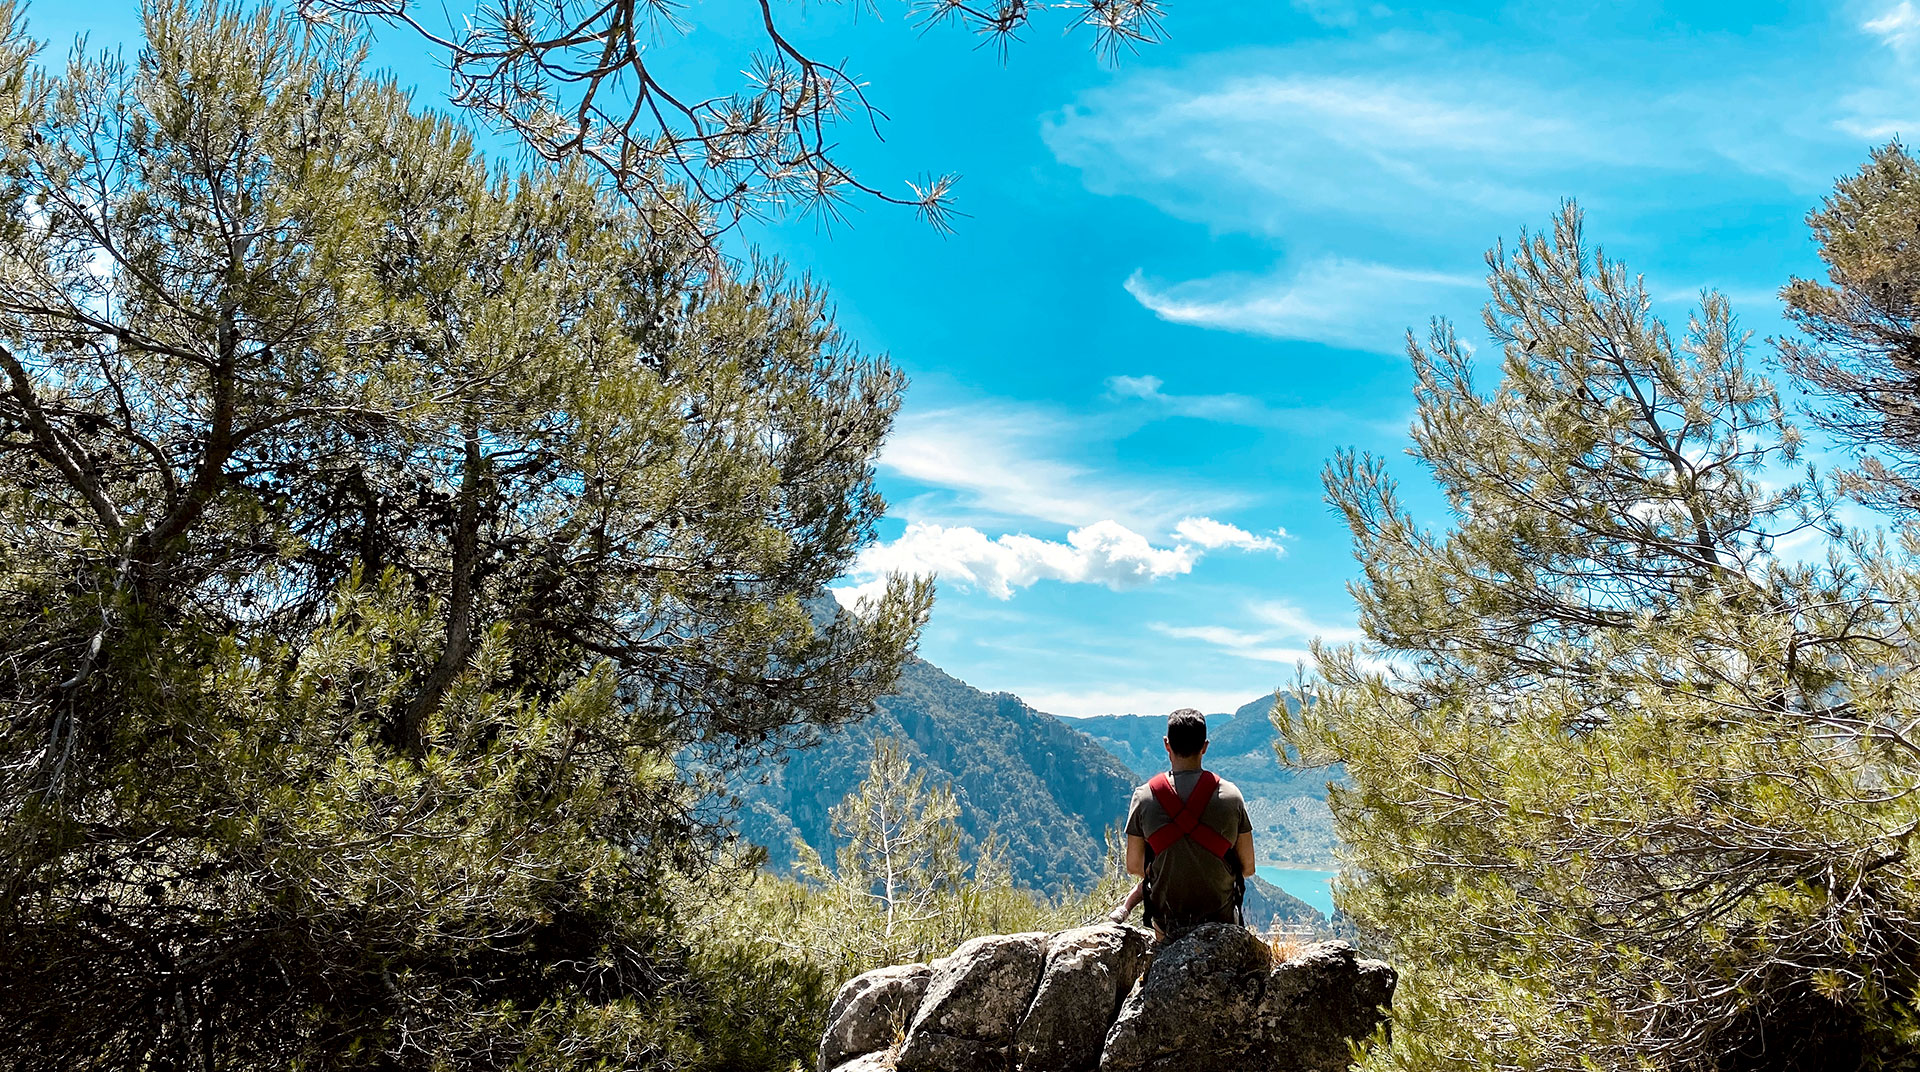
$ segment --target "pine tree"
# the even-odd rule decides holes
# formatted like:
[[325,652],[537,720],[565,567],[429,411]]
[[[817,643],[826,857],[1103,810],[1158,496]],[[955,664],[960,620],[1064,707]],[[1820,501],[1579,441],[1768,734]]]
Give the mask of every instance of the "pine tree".
[[1788,314],[1803,335],[1782,341],[1782,353],[1789,367],[1828,405],[1813,415],[1820,425],[1863,454],[1857,471],[1841,474],[1842,485],[1854,496],[1874,505],[1899,507],[1908,516],[1920,503],[1920,254],[1910,241],[1916,219],[1920,219],[1920,164],[1899,142],[1879,148],[1856,174],[1844,178],[1808,221],[1828,271],[1828,283],[1796,278],[1782,291]]
[[[1444,490],[1450,515],[1439,532],[1417,524],[1379,460],[1344,454],[1327,472],[1328,497],[1346,516],[1364,577],[1353,585],[1366,645],[1319,649],[1323,690],[1297,713],[1276,705],[1286,742],[1309,763],[1343,762],[1350,782],[1330,798],[1350,862],[1341,907],[1384,936],[1409,979],[1396,999],[1394,1036],[1371,1063],[1411,1068],[1809,1068],[1912,1059],[1920,876],[1907,849],[1920,820],[1920,754],[1910,736],[1915,705],[1913,547],[1888,548],[1834,526],[1817,479],[1792,475],[1799,440],[1770,385],[1746,369],[1745,342],[1724,299],[1711,293],[1678,338],[1654,316],[1644,283],[1584,245],[1579,213],[1570,206],[1544,234],[1492,252],[1487,330],[1504,348],[1496,387],[1477,388],[1474,355],[1443,322],[1412,353],[1418,405],[1412,451]],[[1802,565],[1778,552],[1794,538],[1829,549],[1825,560]]]
[[888,965],[925,961],[946,955],[964,941],[987,934],[1062,929],[1104,915],[1120,896],[1104,885],[1087,898],[1066,897],[1056,903],[1035,892],[1017,887],[994,839],[969,845],[958,824],[958,808],[951,787],[927,784],[927,773],[914,770],[901,741],[878,738],[866,778],[830,812],[837,844],[831,865],[806,843],[798,844],[799,868],[795,879],[766,875],[732,902],[718,907],[712,926],[753,935],[759,946],[819,967],[834,986],[866,971]]
[[725,829],[704,794],[709,774],[865,712],[910,652],[929,593],[900,583],[858,615],[823,615],[823,590],[868,539],[881,509],[872,463],[900,400],[901,375],[838,336],[821,291],[768,265],[715,270],[696,241],[671,241],[637,208],[571,169],[521,170],[484,161],[463,128],[415,109],[399,86],[361,74],[362,44],[271,12],[184,2],[150,4],[138,62],[88,55],[44,74],[13,10],[0,25],[0,625],[0,1063],[13,1068],[784,1066],[811,1043],[779,1005],[819,990],[818,970],[796,962],[758,964],[765,1005],[716,999],[742,965],[734,951],[693,947],[684,920]]

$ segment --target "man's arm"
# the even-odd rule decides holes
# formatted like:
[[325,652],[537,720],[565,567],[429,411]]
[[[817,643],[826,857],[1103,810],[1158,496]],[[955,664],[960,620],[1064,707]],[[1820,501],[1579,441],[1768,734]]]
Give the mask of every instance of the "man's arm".
[[[1128,874],[1136,876],[1146,877],[1146,839],[1140,836],[1130,834],[1127,838],[1126,853],[1126,869]],[[1249,838],[1251,835],[1242,835]]]
[[[1244,829],[1239,836],[1235,847],[1239,858],[1241,875],[1248,876],[1255,874],[1256,860],[1251,832]],[[1132,848],[1130,843],[1129,848],[1129,868],[1131,871],[1132,857]]]

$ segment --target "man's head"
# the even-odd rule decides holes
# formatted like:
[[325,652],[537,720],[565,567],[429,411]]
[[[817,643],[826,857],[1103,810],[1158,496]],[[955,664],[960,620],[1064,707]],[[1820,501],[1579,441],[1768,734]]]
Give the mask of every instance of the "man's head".
[[1173,712],[1168,716],[1165,742],[1171,756],[1188,759],[1196,757],[1204,751],[1207,743],[1207,729],[1204,716],[1196,709],[1184,708]]

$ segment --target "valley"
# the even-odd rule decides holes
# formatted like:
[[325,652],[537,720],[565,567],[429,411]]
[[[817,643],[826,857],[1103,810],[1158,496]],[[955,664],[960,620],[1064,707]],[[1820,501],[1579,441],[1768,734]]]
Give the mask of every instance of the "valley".
[[[740,799],[738,829],[744,840],[767,849],[769,867],[782,872],[793,868],[800,840],[831,861],[834,849],[829,812],[864,778],[876,738],[895,738],[915,767],[953,788],[967,851],[973,855],[990,837],[998,844],[1016,883],[1055,896],[1089,888],[1109,865],[1107,831],[1119,831],[1133,787],[1164,766],[1163,717],[1138,715],[1060,718],[1033,709],[1015,695],[978,690],[921,659],[906,665],[899,684],[864,720],[819,733],[815,741],[740,779],[733,788]],[[1328,772],[1289,770],[1276,757],[1269,696],[1250,701],[1231,714],[1210,715],[1208,766],[1241,787],[1255,826],[1255,843],[1263,873],[1271,867],[1331,871],[1334,839],[1325,800]],[[1265,880],[1249,881],[1248,917],[1310,920],[1323,914]]]

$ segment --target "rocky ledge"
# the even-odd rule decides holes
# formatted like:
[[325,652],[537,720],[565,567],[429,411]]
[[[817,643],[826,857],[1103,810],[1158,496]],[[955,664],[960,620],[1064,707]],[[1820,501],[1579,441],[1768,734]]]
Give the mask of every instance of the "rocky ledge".
[[993,1068],[1035,1072],[1184,1072],[1229,1067],[1254,1072],[1338,1072],[1349,1067],[1349,1040],[1365,1039],[1383,1019],[1396,984],[1396,972],[1383,961],[1361,960],[1344,941],[1304,945],[1280,961],[1265,941],[1242,927],[1214,923],[1156,947],[1150,931],[1110,924],[1065,931],[988,936],[967,942],[934,963],[886,967],[851,980],[835,997],[819,1053],[819,1072],[972,1072]]

